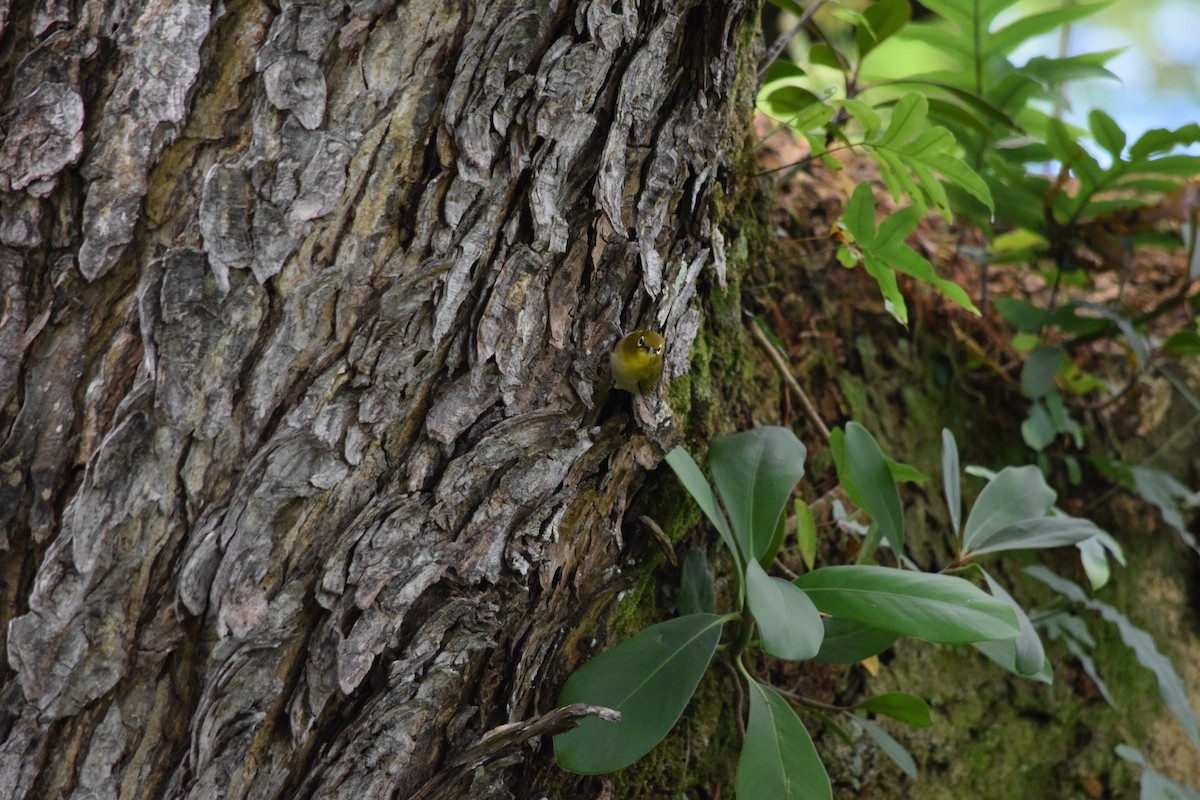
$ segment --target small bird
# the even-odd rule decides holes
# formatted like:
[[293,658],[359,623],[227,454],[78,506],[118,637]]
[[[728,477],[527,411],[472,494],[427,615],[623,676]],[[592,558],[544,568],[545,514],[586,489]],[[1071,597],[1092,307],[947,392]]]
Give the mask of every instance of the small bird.
[[610,364],[615,387],[636,395],[647,395],[654,391],[661,379],[665,346],[665,339],[654,331],[639,329],[623,337],[618,343],[610,355]]

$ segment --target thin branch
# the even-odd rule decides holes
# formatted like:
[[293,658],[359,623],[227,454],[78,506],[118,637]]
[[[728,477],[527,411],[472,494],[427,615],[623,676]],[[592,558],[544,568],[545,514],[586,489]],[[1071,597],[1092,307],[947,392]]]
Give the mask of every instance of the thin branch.
[[774,41],[761,61],[757,78],[758,84],[761,87],[767,71],[787,46],[790,41],[800,32],[826,0],[818,0],[806,10],[795,25],[788,31],[781,35]]
[[784,361],[783,357],[757,325],[751,321],[750,328],[752,333],[758,343],[767,354],[787,385],[795,394],[810,421],[817,429],[827,444],[830,439],[830,431],[818,413],[815,406],[795,378],[789,365]]

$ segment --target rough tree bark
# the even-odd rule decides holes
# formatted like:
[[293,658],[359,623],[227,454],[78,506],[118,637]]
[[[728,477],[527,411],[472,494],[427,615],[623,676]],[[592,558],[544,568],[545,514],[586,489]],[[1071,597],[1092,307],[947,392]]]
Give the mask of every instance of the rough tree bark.
[[684,374],[697,325],[696,282],[722,280],[726,256],[711,202],[742,125],[750,2],[524,2],[520,0],[293,2],[166,0],[0,4],[4,139],[0,150],[0,516],[5,664],[0,665],[0,797],[503,797],[514,791],[512,762],[538,726],[479,744],[487,731],[549,711],[558,685],[548,677],[621,588],[621,525],[632,496],[672,434],[663,399],[629,408],[606,400],[605,357],[621,329],[642,325],[666,331],[668,378]]

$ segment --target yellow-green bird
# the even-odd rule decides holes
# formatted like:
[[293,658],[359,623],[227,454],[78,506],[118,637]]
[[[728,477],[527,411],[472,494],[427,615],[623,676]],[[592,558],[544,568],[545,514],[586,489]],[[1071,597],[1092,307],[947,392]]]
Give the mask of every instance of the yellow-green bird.
[[610,362],[614,387],[638,395],[647,395],[654,391],[661,379],[665,346],[665,340],[661,335],[651,330],[639,329],[623,337],[618,343],[610,355]]

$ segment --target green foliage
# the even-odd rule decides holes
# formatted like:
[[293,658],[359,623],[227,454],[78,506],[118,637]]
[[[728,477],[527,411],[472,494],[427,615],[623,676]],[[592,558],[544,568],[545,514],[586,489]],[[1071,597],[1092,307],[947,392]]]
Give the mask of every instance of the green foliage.
[[[1075,348],[1100,337],[1120,343],[1134,369],[1143,369],[1159,354],[1200,354],[1200,322],[1157,343],[1145,331],[1149,317],[1068,295],[1098,270],[1122,268],[1138,237],[1112,235],[1113,224],[1200,174],[1200,157],[1177,152],[1200,141],[1200,124],[1151,131],[1133,141],[1107,113],[1092,110],[1086,130],[1070,127],[1053,114],[1071,80],[1111,76],[1105,65],[1118,51],[1012,62],[1013,53],[1032,38],[1084,18],[1113,0],[1022,11],[1015,0],[929,0],[930,21],[913,23],[908,0],[878,0],[860,11],[840,6],[833,13],[850,31],[841,41],[825,36],[810,48],[805,64],[778,61],[767,70],[758,105],[809,143],[812,158],[838,170],[849,153],[871,158],[895,208],[880,214],[872,187],[862,182],[851,191],[837,226],[839,264],[863,268],[877,282],[887,310],[904,325],[909,317],[899,274],[930,285],[967,312],[981,313],[963,288],[944,278],[908,242],[930,212],[972,220],[989,241],[979,263],[1026,263],[1054,281],[1053,305],[1043,307],[1022,298],[997,297],[994,306],[1013,327],[1023,354],[1019,388],[1030,405],[1021,433],[1039,464],[964,471],[988,479],[970,509],[964,509],[958,448],[949,430],[942,433],[942,486],[949,511],[954,560],[937,571],[921,571],[907,558],[903,503],[897,482],[925,480],[919,471],[888,458],[870,432],[853,421],[832,433],[829,447],[849,509],[834,500],[834,516],[843,531],[864,537],[853,564],[820,564],[817,529],[810,506],[791,495],[805,472],[806,450],[790,430],[771,426],[712,440],[707,455],[711,484],[691,454],[677,447],[665,459],[729,551],[738,588],[729,613],[719,615],[712,573],[699,550],[686,554],[678,597],[679,617],[650,627],[585,664],[567,680],[558,702],[607,706],[621,712],[620,723],[592,720],[555,738],[555,754],[563,768],[587,774],[619,769],[650,751],[677,722],[714,656],[727,660],[744,683],[749,708],[736,782],[740,800],[832,796],[829,778],[799,710],[810,711],[842,737],[862,732],[910,776],[917,764],[901,743],[864,714],[882,715],[921,728],[933,723],[927,704],[906,692],[887,693],[841,708],[770,686],[769,659],[847,664],[878,656],[903,635],[945,645],[970,644],[1000,667],[1023,678],[1048,683],[1053,679],[1039,629],[1065,644],[1110,703],[1114,702],[1090,653],[1095,644],[1081,619],[1056,608],[1030,615],[986,566],[996,554],[1074,546],[1094,590],[1110,580],[1112,559],[1124,564],[1120,546],[1094,522],[1063,513],[1045,476],[1058,444],[1084,447],[1084,429],[1071,413],[1071,398],[1104,385],[1075,365]],[[1113,608],[1042,566],[1026,573],[1115,626],[1141,663],[1155,674],[1165,703],[1200,749],[1200,730],[1178,674],[1149,637]],[[1164,472],[1109,463],[1110,474],[1157,507],[1189,546],[1200,551],[1178,511],[1197,497]],[[897,40],[926,43],[944,63],[930,72],[901,74],[881,56]],[[772,575],[791,509],[803,574],[791,581]],[[1143,797],[1193,797],[1147,767],[1142,776]],[[1080,459],[1058,454],[1072,479],[1079,480]],[[772,0],[798,16],[805,11],[793,0]],[[1184,284],[1178,298],[1195,304],[1198,292]],[[1137,751],[1126,747],[1120,756],[1145,767]],[[1179,240],[1196,263],[1196,241]]]
[[1195,746],[1200,750],[1200,728],[1195,713],[1189,704],[1184,681],[1167,658],[1159,651],[1153,639],[1147,632],[1136,626],[1121,612],[1109,605],[1089,596],[1081,587],[1041,566],[1026,567],[1027,573],[1071,601],[1085,606],[1116,627],[1123,641],[1134,653],[1140,663],[1154,674],[1158,682],[1161,694],[1168,709],[1177,719]]
[[1013,637],[1017,632],[1016,620],[1010,608],[963,580],[952,576],[915,572],[875,566],[854,565],[825,567],[802,575],[796,581],[820,611],[832,617],[851,620],[896,633],[938,643],[955,644]]
[[750,709],[745,739],[737,771],[737,796],[748,800],[772,798],[788,799],[811,798],[832,800],[832,789],[823,764],[804,725],[784,698],[770,686],[747,676]]
[[627,766],[651,750],[672,728],[690,700],[717,647],[724,618],[711,614],[691,614],[653,625],[585,664],[568,679],[559,697],[559,704],[585,703],[609,707],[621,713],[621,720],[615,724],[588,717],[576,728],[554,738],[556,759],[563,768],[585,774],[603,773]]
[[[790,497],[803,472],[807,451],[788,428],[766,427],[713,440],[709,453],[715,492],[690,454],[677,447],[666,460],[728,546],[741,589],[731,612],[718,616],[712,575],[699,550],[689,551],[683,562],[678,606],[682,616],[653,625],[588,662],[568,679],[558,703],[581,703],[610,707],[622,715],[616,724],[593,719],[554,739],[560,766],[586,775],[618,769],[645,755],[670,731],[684,710],[726,633],[722,653],[745,683],[750,710],[737,775],[738,796],[744,800],[807,796],[832,797],[828,778],[805,724],[792,707],[820,709],[823,721],[845,736],[860,730],[907,773],[915,774],[916,764],[900,742],[862,714],[883,715],[920,728],[933,724],[929,708],[921,699],[904,692],[885,693],[842,708],[775,690],[754,666],[764,658],[851,664],[883,652],[901,635],[947,645],[970,644],[1009,672],[1048,684],[1052,678],[1041,640],[1029,615],[979,561],[993,553],[1076,545],[1084,558],[1107,562],[1108,555],[1122,559],[1120,548],[1093,522],[1066,515],[1054,506],[1056,494],[1036,467],[1006,467],[995,474],[975,467],[966,471],[989,478],[960,527],[961,490],[957,446],[949,431],[942,431],[943,484],[953,526],[945,533],[958,554],[940,573],[867,564],[814,566],[791,582],[769,574],[785,509],[795,507],[801,537],[816,540],[809,506]],[[903,556],[903,511],[891,462],[868,431],[853,421],[830,438],[840,482],[870,524],[860,527],[868,542],[886,538],[895,557]],[[1028,573],[1116,625],[1141,662],[1157,675],[1164,699],[1200,747],[1200,733],[1177,674],[1148,637],[1113,608],[1088,597],[1081,588],[1042,567],[1030,567]],[[1042,625],[1053,637],[1063,639],[1111,700],[1086,650],[1095,645],[1077,617],[1056,613],[1043,616]],[[838,725],[828,711],[844,714],[849,725]],[[979,576],[986,591],[962,576]],[[815,543],[804,559],[816,561]]]
[[[570,677],[559,698],[560,704],[585,703],[615,708],[623,717],[616,725],[592,720],[555,739],[556,754],[562,767],[587,774],[621,768],[649,751],[673,727],[713,655],[722,625],[733,626],[729,656],[745,679],[752,705],[738,775],[739,796],[748,799],[832,794],[828,780],[805,727],[784,697],[749,672],[744,655],[754,650],[786,661],[859,659],[889,647],[897,635],[910,635],[936,642],[961,643],[1012,637],[1019,631],[1014,611],[961,578],[866,565],[822,567],[792,582],[767,574],[761,562],[771,563],[783,514],[794,486],[804,473],[805,449],[788,428],[767,427],[714,440],[708,454],[717,491],[705,481],[694,459],[682,449],[673,450],[666,460],[718,530],[733,557],[741,588],[736,611],[723,617],[712,614],[712,576],[692,552],[685,558],[680,595],[681,617],[654,625],[585,664]],[[902,511],[889,463],[871,434],[853,423],[844,431],[844,474],[886,528],[889,541],[898,553],[903,546]],[[921,726],[929,724],[928,709],[919,700],[900,693],[867,700],[862,708]],[[881,744],[895,756],[900,746],[889,739]]]
[[[1200,141],[1200,123],[1149,131],[1133,142],[1111,117],[1099,109],[1090,112],[1086,131],[1066,125],[1053,113],[1066,105],[1065,88],[1075,80],[1115,77],[1105,66],[1120,50],[1013,61],[1011,56],[1032,39],[1088,17],[1115,1],[1071,3],[1024,12],[1016,0],[937,0],[924,6],[933,13],[924,21],[912,22],[908,0],[879,0],[860,12],[838,6],[834,16],[849,29],[846,36],[830,37],[812,22],[807,29],[815,38],[804,63],[779,62],[766,74],[758,106],[807,141],[815,158],[838,170],[844,153],[853,152],[872,158],[895,204],[909,200],[877,225],[869,187],[859,186],[850,195],[841,222],[847,240],[837,254],[843,266],[863,265],[880,286],[888,310],[905,325],[908,313],[895,276],[902,273],[930,283],[964,309],[979,313],[960,288],[942,278],[905,241],[931,208],[947,219],[957,212],[974,221],[992,241],[980,263],[1021,261],[1049,270],[1055,278],[1083,269],[1125,270],[1140,231],[1115,235],[1110,220],[1125,221],[1137,208],[1158,203],[1200,172],[1200,156],[1177,152]],[[1141,367],[1148,359],[1140,328],[1118,309],[1102,309],[1080,318],[1076,301],[1059,299],[1060,308],[1037,309],[1042,318],[1032,329],[1045,336],[1052,325],[1064,333],[1123,337]],[[1062,435],[1082,446],[1083,433],[1054,389],[1043,382],[1023,431],[1027,444],[1040,454]],[[929,71],[902,70],[908,58],[883,58],[877,53],[896,52],[892,40],[927,45],[942,64]],[[1162,344],[1163,353],[1200,353],[1199,329],[1178,331]],[[1200,264],[1195,239],[1172,233],[1171,240],[1187,248],[1192,265]]]

